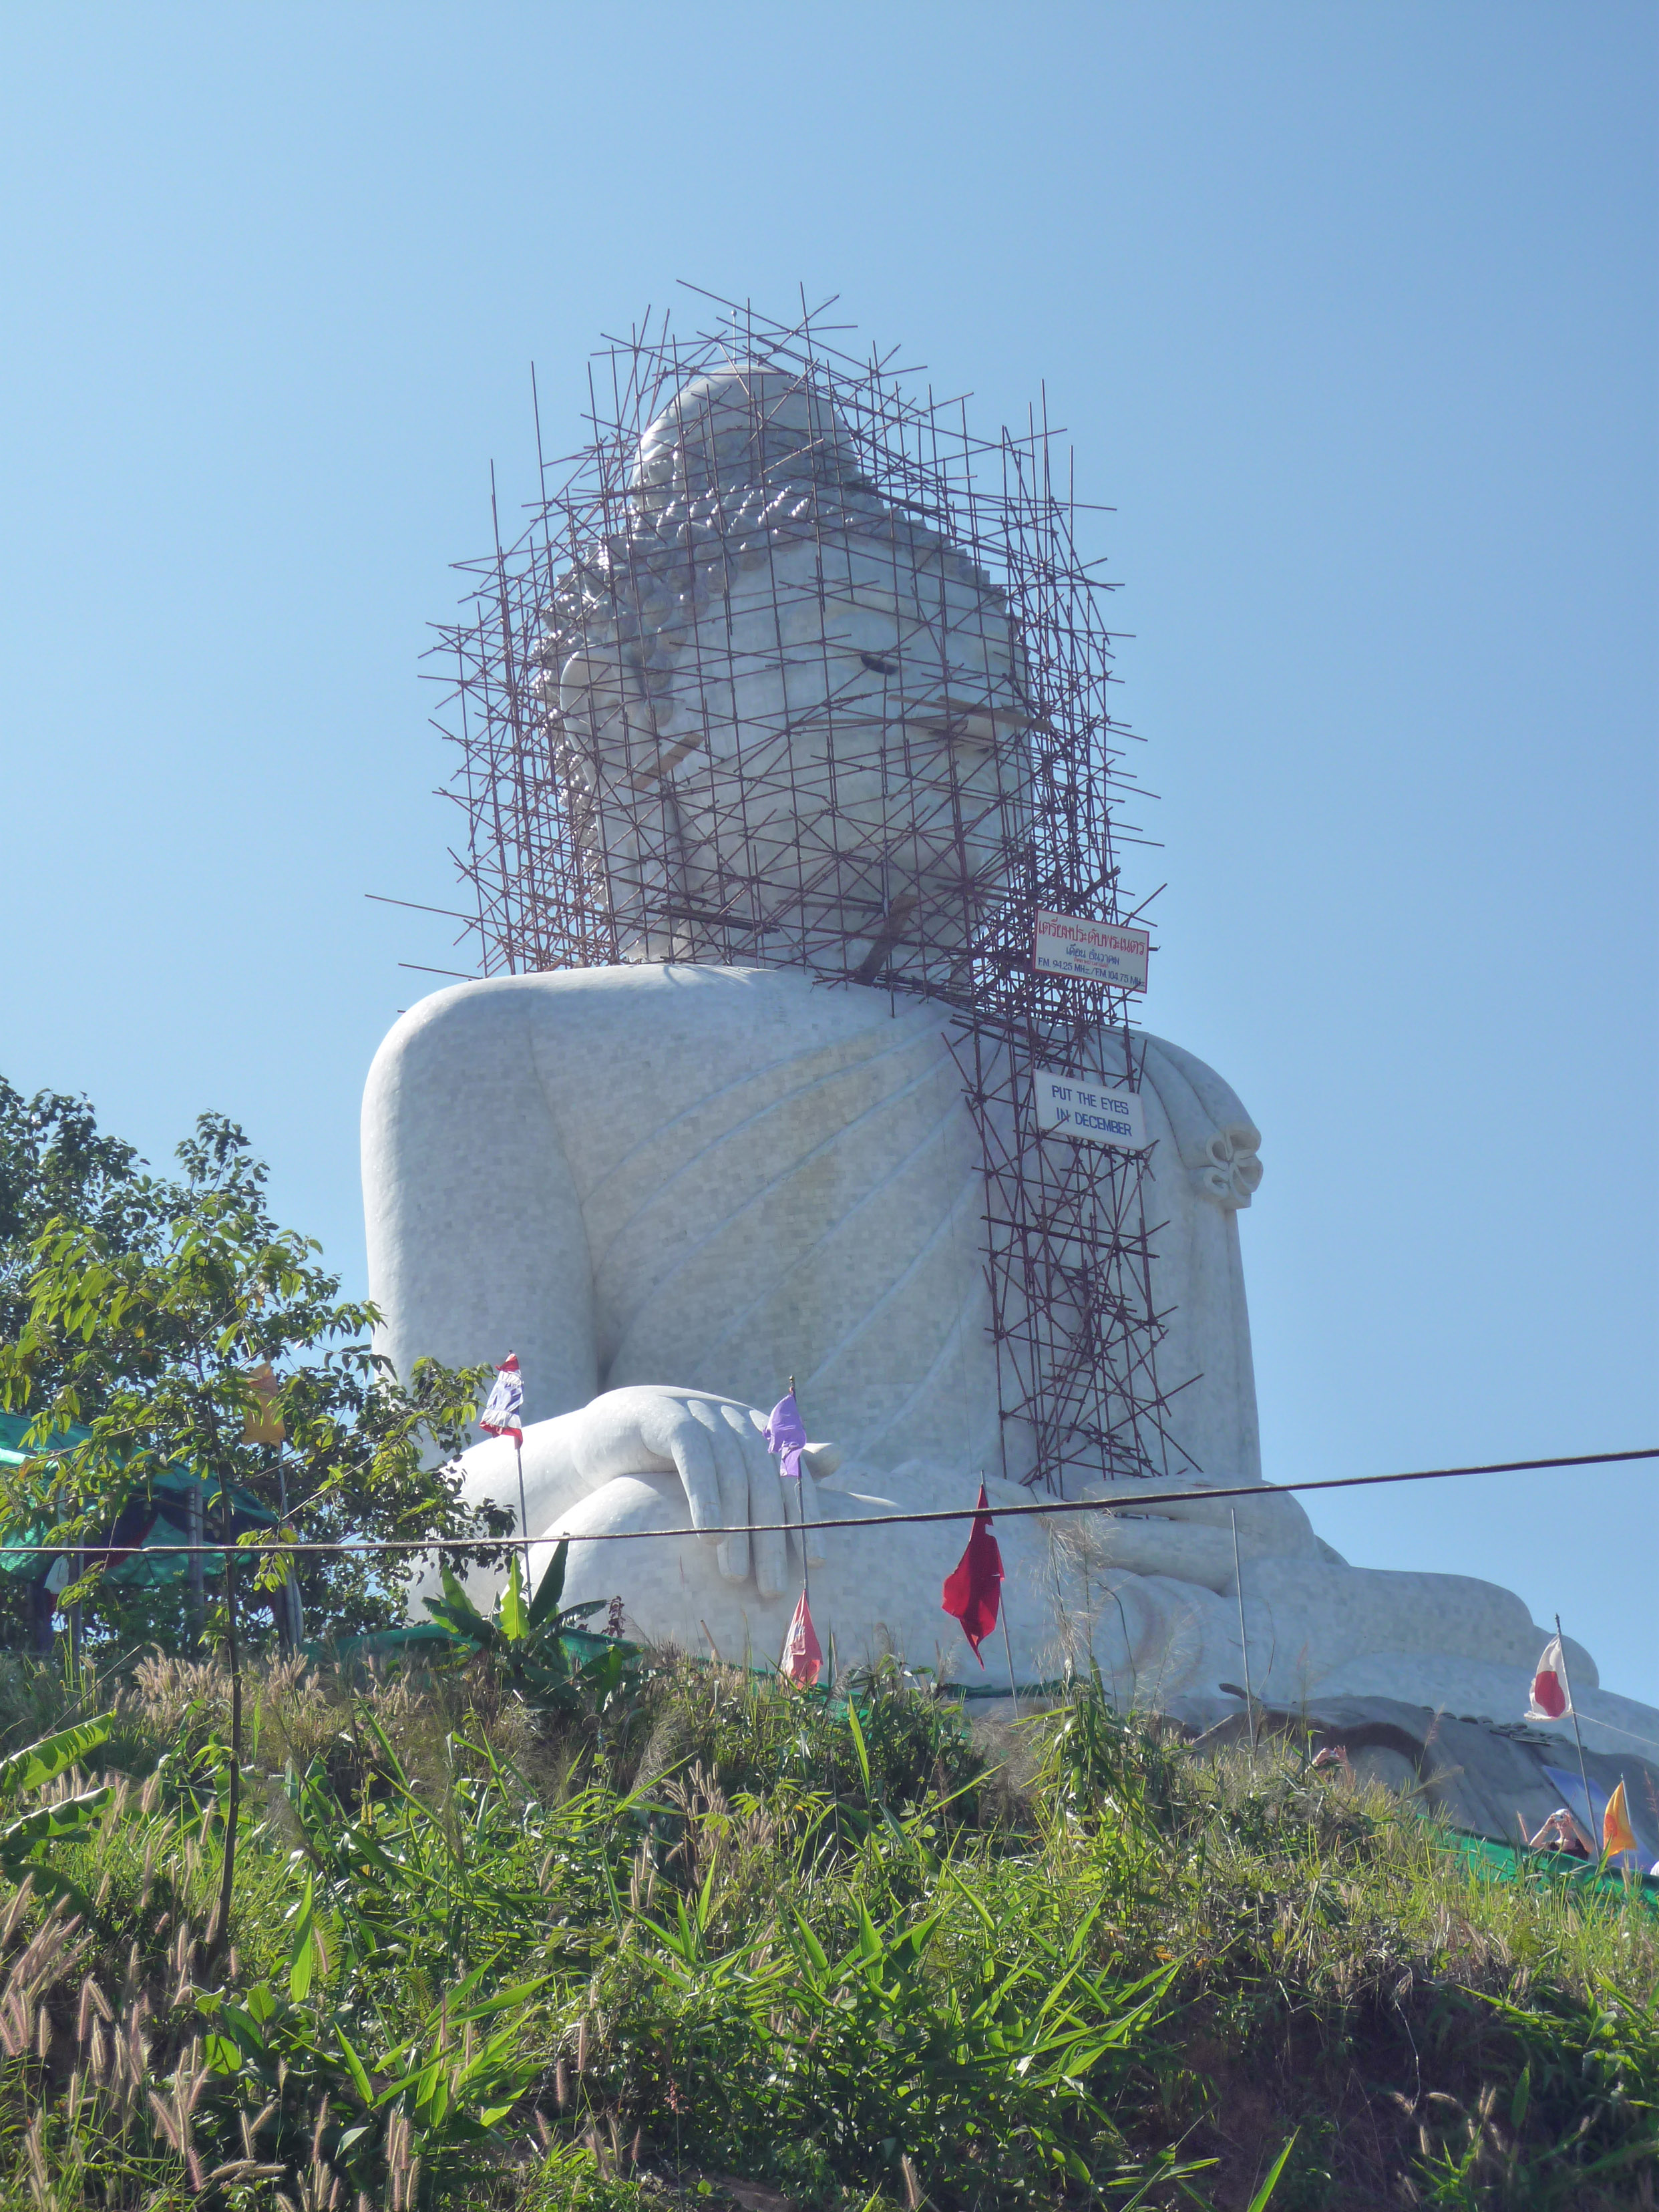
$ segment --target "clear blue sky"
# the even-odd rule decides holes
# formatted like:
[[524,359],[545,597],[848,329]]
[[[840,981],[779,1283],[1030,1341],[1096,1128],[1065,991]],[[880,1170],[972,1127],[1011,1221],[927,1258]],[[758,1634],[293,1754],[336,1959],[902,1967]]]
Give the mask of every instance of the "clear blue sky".
[[[455,596],[447,564],[484,544],[492,457],[508,505],[531,493],[530,361],[552,447],[574,446],[586,351],[689,279],[783,313],[804,283],[1000,422],[1045,381],[1122,589],[1121,711],[1144,734],[1167,881],[1148,1023],[1221,1068],[1262,1127],[1267,1180],[1243,1224],[1268,1472],[1279,1479],[1659,1443],[1656,1352],[1656,12],[1644,4],[1057,5],[290,5],[11,8],[0,31],[4,812],[0,1066],[17,1085],[78,1090],[157,1161],[207,1105],[237,1115],[272,1164],[277,1206],[362,1287],[356,1105],[374,1044],[422,984],[398,960],[459,966],[441,925],[363,896],[449,903],[454,811],[429,794],[447,770],[417,675],[426,628]],[[1583,1636],[1613,1686],[1659,1702],[1659,1474],[1648,1471],[1451,1484],[1315,1505],[1321,1530],[1356,1559],[1491,1576]]]

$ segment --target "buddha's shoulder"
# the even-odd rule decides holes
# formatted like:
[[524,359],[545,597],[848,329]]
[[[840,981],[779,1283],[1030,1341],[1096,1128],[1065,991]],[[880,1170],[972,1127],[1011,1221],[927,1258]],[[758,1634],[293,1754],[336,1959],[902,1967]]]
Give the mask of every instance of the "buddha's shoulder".
[[1133,1039],[1139,1085],[1154,1090],[1170,1111],[1182,1121],[1202,1121],[1219,1128],[1254,1128],[1254,1121],[1232,1085],[1212,1066],[1183,1048],[1150,1033],[1140,1032]]
[[480,979],[433,994],[404,1015],[381,1047],[381,1055],[404,1060],[428,1051],[528,1049],[533,1055],[635,1050],[660,1060],[679,1048],[726,1053],[812,1049],[850,1041],[892,1021],[939,1029],[937,1011],[901,1001],[896,1010],[887,993],[857,985],[825,986],[796,969],[683,963],[637,963]]

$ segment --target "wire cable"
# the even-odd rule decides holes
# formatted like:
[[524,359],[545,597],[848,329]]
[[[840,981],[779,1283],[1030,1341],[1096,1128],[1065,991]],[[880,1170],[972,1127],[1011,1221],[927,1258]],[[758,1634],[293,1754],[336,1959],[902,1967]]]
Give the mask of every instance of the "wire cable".
[[[993,1518],[1013,1519],[1082,1513],[1144,1513],[1146,1509],[1164,1504],[1242,1499],[1309,1492],[1350,1490],[1383,1485],[1659,1460],[1659,1446],[1627,1450],[1346,1477],[1174,1490],[1147,1485],[1137,1496],[1046,1500],[989,1509]],[[785,1522],[764,1522],[607,1531],[585,1535],[550,1530],[538,1535],[461,1538],[360,1539],[280,1542],[264,1536],[230,1547],[246,1556],[267,1551],[298,1555],[523,1549],[572,1541],[665,1540],[696,1537],[714,1543],[735,1534],[775,1533]],[[123,1558],[141,1548],[154,1556],[222,1552],[226,1547],[210,1543],[116,1547],[71,1539],[47,1544],[0,1542],[0,1552],[11,1556],[54,1555],[66,1549]],[[824,1518],[806,1524],[818,1531],[962,1522],[978,1518],[978,1508],[971,1507]]]

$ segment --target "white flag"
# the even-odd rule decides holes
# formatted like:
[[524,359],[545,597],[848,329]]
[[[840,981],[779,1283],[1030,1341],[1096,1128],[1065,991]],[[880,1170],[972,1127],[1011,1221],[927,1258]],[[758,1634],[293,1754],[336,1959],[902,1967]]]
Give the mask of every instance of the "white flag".
[[518,1445],[522,1443],[523,1385],[516,1354],[510,1352],[499,1369],[495,1381],[479,1419],[479,1426],[491,1436],[509,1435]]
[[1573,1715],[1560,1638],[1557,1636],[1550,1639],[1540,1656],[1532,1684],[1529,1705],[1524,1717],[1528,1721],[1556,1720]]

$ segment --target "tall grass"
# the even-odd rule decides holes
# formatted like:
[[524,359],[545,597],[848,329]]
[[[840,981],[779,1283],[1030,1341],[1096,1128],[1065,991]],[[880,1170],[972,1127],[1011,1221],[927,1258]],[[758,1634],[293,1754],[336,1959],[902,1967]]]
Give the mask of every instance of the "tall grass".
[[[87,1835],[40,1844],[37,1871],[0,1890],[0,2206],[564,2207],[622,2212],[662,2201],[1011,2212],[1034,2205],[1383,2206],[1650,2206],[1659,2114],[1659,1923],[1640,1896],[1595,1899],[1552,1881],[1484,1881],[1431,1823],[1309,1767],[1293,1746],[1202,1762],[1151,1721],[1112,1713],[1093,1683],[1018,1728],[978,1729],[889,1668],[857,1682],[851,1705],[666,1656],[647,1666],[627,1708],[538,1726],[487,1670],[418,1688],[312,1668],[267,1668],[253,1684],[229,1957],[210,1973],[202,1949],[222,1863],[228,1801],[224,1678],[210,1667],[152,1661],[121,1686],[108,1753],[126,1770]],[[13,1736],[63,1718],[64,1693],[22,1677],[1,1687]],[[46,1896],[54,1874],[78,1883],[87,1911]]]

